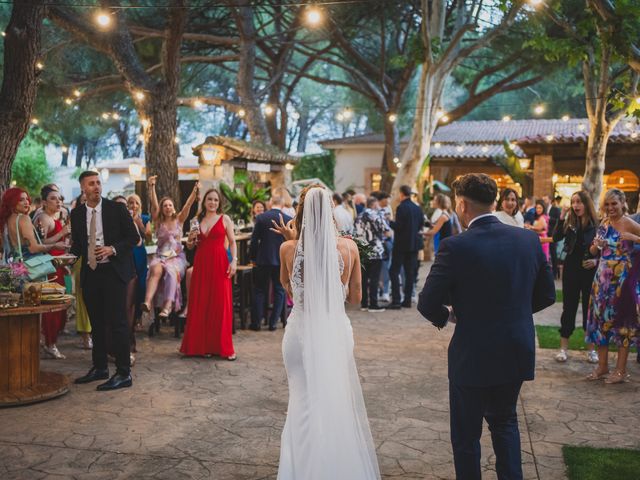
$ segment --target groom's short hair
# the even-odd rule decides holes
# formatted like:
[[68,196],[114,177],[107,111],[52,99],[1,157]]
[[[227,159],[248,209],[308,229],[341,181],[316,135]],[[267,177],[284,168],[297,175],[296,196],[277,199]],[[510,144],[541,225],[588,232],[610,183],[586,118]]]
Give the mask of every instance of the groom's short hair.
[[498,191],[496,182],[492,178],[485,174],[471,173],[462,176],[453,182],[452,186],[456,196],[464,197],[477,203],[488,206],[493,204],[496,200]]

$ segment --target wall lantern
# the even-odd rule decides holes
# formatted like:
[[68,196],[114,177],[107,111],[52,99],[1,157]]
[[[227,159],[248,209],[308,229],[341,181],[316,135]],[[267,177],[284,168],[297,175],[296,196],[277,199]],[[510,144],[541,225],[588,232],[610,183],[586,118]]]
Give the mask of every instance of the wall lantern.
[[201,164],[211,166],[219,166],[224,156],[225,150],[223,146],[209,144],[205,144],[201,146],[199,154],[199,159]]
[[529,170],[529,169],[531,166],[531,159],[527,158],[520,158],[518,161],[521,169],[524,170]]
[[140,163],[134,162],[132,162],[129,166],[129,173],[131,178],[133,179],[137,179],[141,178],[143,169],[143,167]]

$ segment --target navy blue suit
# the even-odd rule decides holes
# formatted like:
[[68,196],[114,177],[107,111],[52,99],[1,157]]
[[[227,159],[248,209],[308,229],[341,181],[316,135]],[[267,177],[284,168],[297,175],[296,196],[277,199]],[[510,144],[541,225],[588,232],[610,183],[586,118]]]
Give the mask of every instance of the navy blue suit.
[[552,271],[543,253],[538,236],[531,231],[502,224],[495,216],[488,216],[475,220],[465,233],[445,239],[441,244],[419,299],[418,311],[438,328],[446,325],[449,315],[446,305],[451,305],[457,321],[448,352],[448,371],[450,387],[451,436],[457,477],[463,479],[480,479],[480,441],[483,417],[489,423],[496,457],[496,468],[499,479],[522,479],[520,444],[516,412],[516,403],[522,382],[534,379],[535,361],[535,336],[532,314],[555,303],[555,287]]
[[389,273],[392,285],[392,303],[397,305],[401,303],[400,292],[400,272],[403,268],[405,275],[404,282],[404,299],[403,306],[410,307],[417,270],[417,256],[424,243],[419,233],[423,226],[424,220],[422,209],[407,197],[397,207],[395,220],[390,223],[394,233],[392,256]]
[[280,247],[284,240],[282,236],[269,230],[273,225],[272,221],[278,222],[281,214],[286,224],[292,218],[277,209],[272,209],[256,217],[250,245],[250,258],[256,265],[254,269],[254,289],[252,298],[251,321],[251,329],[259,330],[264,314],[264,310],[270,281],[273,286],[274,294],[274,305],[269,320],[269,327],[272,331],[275,327],[284,307],[285,297],[285,292],[280,282]]

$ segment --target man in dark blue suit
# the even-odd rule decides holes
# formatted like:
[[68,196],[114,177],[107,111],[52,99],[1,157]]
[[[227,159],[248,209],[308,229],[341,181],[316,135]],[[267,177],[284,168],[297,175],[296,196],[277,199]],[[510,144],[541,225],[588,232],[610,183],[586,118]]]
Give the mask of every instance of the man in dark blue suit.
[[257,216],[250,244],[250,257],[254,265],[254,288],[252,297],[251,320],[250,329],[259,331],[264,314],[265,303],[268,292],[269,282],[273,284],[274,296],[274,305],[269,320],[269,330],[272,331],[276,329],[277,322],[281,315],[285,300],[285,292],[280,282],[280,247],[284,240],[283,236],[270,230],[273,225],[273,221],[280,222],[281,215],[286,225],[292,218],[280,211],[284,206],[284,198],[279,195],[273,195],[271,199],[272,207],[269,211]]
[[[423,213],[420,207],[411,200],[412,189],[408,186],[404,185],[400,187],[399,197],[401,201],[397,208],[395,219],[391,224],[394,234],[391,265],[389,271],[392,287],[392,303],[387,307],[391,309],[410,308],[416,275],[418,252],[424,245],[420,232],[424,223]],[[400,270],[404,268],[404,299],[401,304],[400,289]]]
[[497,184],[485,174],[468,174],[453,183],[456,196],[456,211],[467,231],[442,242],[419,299],[418,311],[438,328],[444,327],[448,321],[457,324],[448,351],[451,438],[457,479],[480,480],[480,441],[483,419],[489,424],[496,461],[498,479],[522,479],[520,440],[517,420],[516,405],[522,382],[534,379],[535,357],[535,338],[532,314],[555,303],[555,287],[551,269],[545,258],[537,235],[530,231],[502,224],[491,212],[497,195]]

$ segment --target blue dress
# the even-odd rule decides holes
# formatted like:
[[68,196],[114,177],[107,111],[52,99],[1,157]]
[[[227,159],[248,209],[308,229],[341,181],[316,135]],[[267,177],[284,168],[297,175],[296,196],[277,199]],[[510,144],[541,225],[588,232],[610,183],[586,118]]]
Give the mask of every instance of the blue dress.
[[[139,246],[134,247],[133,252],[134,263],[137,276],[136,301],[136,305],[141,304],[144,300],[146,293],[146,286],[148,269],[146,249],[144,243],[144,232],[140,232],[143,238],[143,244]],[[150,220],[150,216],[146,214],[142,214],[141,218],[145,228]]]

